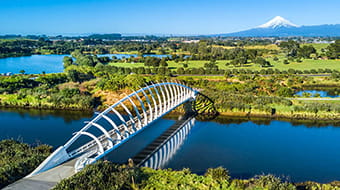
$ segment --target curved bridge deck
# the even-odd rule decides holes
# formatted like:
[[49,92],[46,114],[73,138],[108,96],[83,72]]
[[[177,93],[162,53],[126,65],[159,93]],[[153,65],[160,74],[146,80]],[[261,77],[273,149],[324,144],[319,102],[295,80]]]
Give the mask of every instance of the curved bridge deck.
[[12,184],[2,189],[5,190],[47,190],[52,188],[59,182],[63,179],[70,177],[75,174],[74,167],[74,165],[76,161],[76,159],[74,159],[67,162],[49,170],[39,174],[29,177],[23,178]]

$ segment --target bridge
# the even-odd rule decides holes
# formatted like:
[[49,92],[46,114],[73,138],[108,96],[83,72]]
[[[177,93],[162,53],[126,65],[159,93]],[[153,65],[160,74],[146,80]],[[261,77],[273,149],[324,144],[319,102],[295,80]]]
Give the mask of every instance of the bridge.
[[[113,150],[117,148],[140,132],[154,122],[184,103],[192,101],[196,98],[198,91],[178,82],[162,82],[160,83],[152,83],[149,85],[131,93],[106,109],[90,121],[86,122],[85,126],[77,132],[75,132],[73,137],[62,146],[58,148],[46,159],[30,174],[21,180],[4,189],[47,189],[52,187],[59,181],[70,176],[83,169],[86,165],[94,163],[102,158]],[[179,135],[174,135],[177,140],[184,138],[185,131],[193,122],[185,122],[176,128],[176,132],[180,131]],[[174,153],[176,147],[173,145],[180,145],[179,140],[174,144],[174,140],[166,139],[162,144],[169,144]],[[147,159],[144,159],[138,164],[146,166],[160,166],[160,164],[147,162]],[[159,156],[165,156],[156,152],[163,149],[157,148],[157,149],[149,154]],[[168,152],[169,146],[166,146]]]

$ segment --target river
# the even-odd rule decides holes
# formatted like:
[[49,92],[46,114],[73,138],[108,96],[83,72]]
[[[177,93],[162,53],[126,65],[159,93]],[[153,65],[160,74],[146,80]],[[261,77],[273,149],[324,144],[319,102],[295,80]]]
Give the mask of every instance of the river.
[[[22,70],[23,70],[28,74],[39,74],[43,72],[48,73],[56,73],[63,72],[63,65],[62,61],[64,57],[64,56],[68,56],[70,55],[31,55],[33,56],[14,57],[4,58],[0,58],[0,74],[3,73],[7,73],[9,72],[14,73],[18,73]],[[123,57],[127,58],[133,56],[137,57],[136,56],[138,55],[130,54],[105,54],[97,56],[108,56],[110,57],[115,56],[119,59],[123,58]],[[143,55],[146,56],[160,57],[160,58],[168,56],[169,55]]]
[[[233,178],[248,178],[258,174],[272,174],[289,179],[294,182],[307,181],[328,182],[340,179],[340,127],[329,125],[320,128],[315,125],[307,126],[303,124],[296,124],[286,121],[273,120],[255,121],[246,119],[240,120],[220,117],[212,121],[195,121],[186,137],[170,159],[164,164],[164,168],[172,168],[176,170],[187,168],[196,173],[203,174],[207,168],[221,166],[228,169]],[[72,133],[82,128],[83,122],[89,120],[93,117],[92,113],[56,111],[50,111],[7,109],[1,109],[0,114],[0,139],[14,138],[32,144],[46,143],[56,147],[64,144],[72,135]],[[169,127],[175,123],[176,119],[162,118],[137,135],[128,142],[110,154],[106,159],[116,162],[123,162],[137,153]]]
[[339,93],[337,88],[332,88],[331,91],[319,90],[304,90],[298,91],[295,95],[302,97],[321,97],[332,98],[336,98],[340,97]]

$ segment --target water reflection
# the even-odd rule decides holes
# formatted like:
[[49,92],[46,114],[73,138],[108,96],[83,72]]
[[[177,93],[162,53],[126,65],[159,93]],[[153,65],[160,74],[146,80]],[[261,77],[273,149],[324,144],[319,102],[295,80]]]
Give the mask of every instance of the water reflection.
[[16,114],[22,118],[20,119],[32,119],[47,120],[53,118],[59,118],[63,119],[66,124],[70,124],[73,120],[74,121],[80,120],[86,118],[90,118],[93,116],[93,112],[89,111],[82,111],[62,110],[51,110],[33,109],[13,108],[1,108],[0,113],[0,114],[5,113],[11,113]]
[[184,168],[189,168],[193,173],[204,174],[208,168],[213,168],[221,166],[228,169],[232,177],[245,179],[260,174],[271,174],[288,177],[294,182],[298,182],[310,180],[321,182],[328,182],[340,179],[340,142],[340,128],[330,125],[323,127],[307,127],[302,124],[295,126],[290,122],[274,120],[259,120],[255,121],[220,117],[213,122],[206,122],[196,121],[194,126],[190,132],[190,136],[171,159],[162,167],[176,170],[180,170]]
[[57,147],[64,144],[71,136],[75,132],[82,128],[84,120],[87,120],[93,116],[91,113],[68,111],[54,110],[45,110],[23,109],[6,109],[2,108],[0,111],[0,140],[5,139],[13,139],[17,140],[34,145],[39,144],[48,144]]
[[143,162],[140,165],[144,167],[149,167],[154,169],[163,168],[171,158],[175,155],[178,150],[182,145],[184,143],[188,136],[190,131],[194,125],[195,123],[195,118],[190,118],[187,122],[183,127],[170,137],[167,140],[162,146],[155,150],[153,154],[151,155]]

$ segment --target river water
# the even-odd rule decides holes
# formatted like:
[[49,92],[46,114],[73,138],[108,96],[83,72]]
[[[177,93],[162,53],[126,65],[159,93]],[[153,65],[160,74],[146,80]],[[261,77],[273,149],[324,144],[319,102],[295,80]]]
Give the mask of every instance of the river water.
[[[4,58],[0,58],[0,74],[3,73],[7,73],[9,72],[14,73],[18,73],[22,70],[23,70],[28,74],[39,74],[43,72],[48,73],[58,73],[63,71],[63,65],[62,61],[64,57],[65,56],[70,56],[68,55],[33,55],[31,56],[16,57]],[[130,54],[105,54],[97,56],[109,56],[110,58],[113,56],[117,57],[118,59],[127,58],[131,57],[132,56],[136,57],[138,55]],[[160,58],[168,56],[169,55],[143,55],[146,56],[160,57]]]
[[[233,178],[248,178],[258,174],[272,174],[289,179],[295,182],[310,180],[321,182],[328,182],[340,179],[340,127],[329,125],[318,128],[315,123],[309,126],[301,124],[294,124],[288,121],[268,120],[261,121],[241,120],[220,117],[212,121],[196,121],[171,158],[164,164],[164,168],[171,168],[178,170],[189,167],[193,173],[203,174],[207,168],[221,166],[228,169]],[[56,147],[64,144],[72,135],[72,133],[82,128],[84,121],[89,120],[93,117],[92,113],[29,110],[9,110],[1,109],[0,114],[0,139],[14,138],[32,144],[46,143]],[[170,119],[163,118],[154,123],[128,142],[110,154],[107,159],[116,162],[125,162],[128,158],[133,156],[156,138],[169,127],[176,122],[176,118]]]
[[296,93],[295,95],[303,97],[305,95],[307,95],[309,97],[323,97],[332,98],[336,98],[340,97],[339,93],[338,91],[334,91],[334,89],[336,89],[335,87],[333,90],[332,88],[333,92],[330,92],[322,90],[303,90]]

